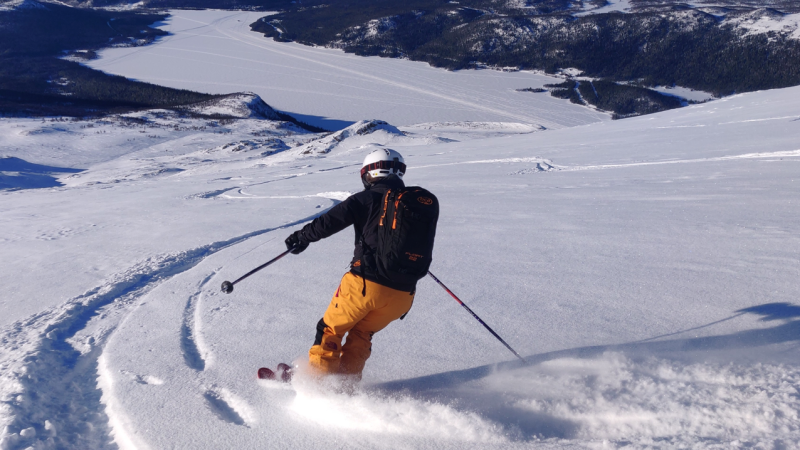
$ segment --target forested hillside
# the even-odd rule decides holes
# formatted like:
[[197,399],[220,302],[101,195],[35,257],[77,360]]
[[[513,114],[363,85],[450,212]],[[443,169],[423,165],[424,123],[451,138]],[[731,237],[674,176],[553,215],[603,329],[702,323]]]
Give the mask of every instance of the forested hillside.
[[[493,67],[543,70],[551,74],[562,68],[578,68],[585,76],[613,82],[634,83],[641,87],[677,85],[705,91],[721,96],[741,92],[800,85],[800,42],[788,32],[753,33],[736,25],[741,22],[780,21],[786,13],[773,9],[754,9],[746,2],[728,2],[728,7],[693,8],[673,2],[634,2],[638,7],[629,13],[575,14],[576,3],[557,0],[518,2],[497,2],[489,0],[470,0],[455,2],[424,0],[405,2],[354,0],[334,1],[322,5],[297,7],[253,24],[252,28],[276,39],[338,48],[357,54],[407,58],[450,69]],[[795,11],[798,1],[769,2],[788,11]]]
[[184,90],[172,89],[146,83],[132,81],[123,77],[108,75],[84,66],[75,61],[94,57],[94,50],[111,45],[142,45],[165,33],[148,26],[164,18],[165,14],[108,11],[72,8],[48,3],[44,4],[29,0],[24,8],[0,12],[0,115],[82,115],[124,111],[141,108],[164,107],[196,102],[213,98],[213,96]]
[[106,11],[99,8],[120,4],[117,0],[93,2],[67,1],[76,8],[27,0],[24,6],[0,11],[0,112],[83,114],[87,112],[180,104],[207,99],[205,95],[138,83],[92,71],[72,61],[93,57],[96,49],[112,45],[144,45],[164,32],[148,26],[167,16],[157,8],[231,8],[281,12],[252,23],[252,29],[276,40],[330,47],[361,55],[406,58],[449,69],[493,68],[535,70],[556,73],[565,68],[576,68],[593,89],[589,97],[555,88],[553,95],[612,112],[617,118],[654,112],[686,104],[650,89],[656,86],[678,86],[704,91],[719,97],[749,91],[800,85],[800,20],[788,14],[800,12],[800,0],[724,0],[690,5],[671,0],[628,0],[625,12],[614,10],[606,0],[411,0],[404,2],[386,0],[150,0],[139,4],[140,11]]

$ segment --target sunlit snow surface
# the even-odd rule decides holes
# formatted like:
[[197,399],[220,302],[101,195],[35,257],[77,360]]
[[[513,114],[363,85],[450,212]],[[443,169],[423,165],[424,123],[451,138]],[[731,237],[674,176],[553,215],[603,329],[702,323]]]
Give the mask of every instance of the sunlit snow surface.
[[732,24],[736,27],[742,28],[747,31],[746,35],[753,35],[773,33],[785,36],[796,40],[800,39],[800,14],[767,14],[761,11],[756,12],[727,20],[724,22]]
[[691,90],[693,89],[676,86],[657,86],[652,89],[669,95],[678,97],[685,100],[696,102],[702,102],[714,99],[712,94],[703,91]]
[[[632,5],[630,0],[607,0],[605,5],[597,8],[590,7],[583,12],[575,14],[575,16],[580,16],[594,14],[603,14],[613,12],[620,12],[622,13],[631,11]],[[588,2],[584,2],[584,8],[586,8]]]
[[162,85],[214,93],[254,91],[275,108],[291,113],[303,121],[329,129],[337,129],[361,119],[382,119],[397,126],[436,121],[490,121],[519,122],[558,128],[608,120],[609,116],[547,95],[515,91],[550,83],[559,83],[564,80],[528,72],[508,73],[490,70],[452,72],[433,68],[425,63],[377,57],[365,58],[330,49],[308,47],[292,43],[278,43],[250,30],[249,25],[263,17],[266,13],[219,11],[171,11],[171,17],[159,27],[173,34],[148,47],[110,49],[100,52],[101,59],[89,62],[90,66],[100,70]]
[[[365,134],[346,129],[339,141],[255,118],[223,123],[154,112],[90,121],[0,120],[1,156],[16,157],[0,173],[17,180],[49,172],[62,186],[0,191],[0,400],[1,448],[388,448],[795,448],[800,446],[800,258],[800,87],[746,94],[648,116],[544,132],[529,124],[445,121],[406,127],[378,124]],[[238,284],[230,296],[218,291],[222,280],[233,280],[281,252],[286,235],[360,188],[357,169],[366,152],[389,145],[407,157],[406,183],[432,189],[443,205],[432,271],[530,362],[525,367],[429,278],[421,281],[411,314],[377,334],[361,387],[351,396],[301,377],[291,386],[254,379],[257,367],[304,359],[317,323],[350,259],[353,235],[350,229],[313,245],[300,256],[289,256]]]

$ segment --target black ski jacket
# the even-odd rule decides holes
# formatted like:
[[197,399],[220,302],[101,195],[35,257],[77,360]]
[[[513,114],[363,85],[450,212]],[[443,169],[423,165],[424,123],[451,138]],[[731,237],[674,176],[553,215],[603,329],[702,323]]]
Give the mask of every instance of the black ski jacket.
[[390,175],[372,184],[370,188],[349,197],[302,228],[302,234],[304,239],[309,242],[315,242],[328,237],[354,224],[355,238],[355,246],[354,255],[350,265],[351,272],[366,279],[394,289],[409,292],[415,292],[416,283],[410,284],[399,284],[379,276],[375,268],[374,252],[378,243],[378,226],[382,209],[381,202],[385,193],[390,189],[397,189],[405,187],[403,181],[395,175]]

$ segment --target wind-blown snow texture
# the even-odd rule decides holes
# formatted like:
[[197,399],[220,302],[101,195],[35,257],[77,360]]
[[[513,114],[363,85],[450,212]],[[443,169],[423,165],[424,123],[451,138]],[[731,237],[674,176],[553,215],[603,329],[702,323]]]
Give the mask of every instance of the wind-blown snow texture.
[[[445,448],[794,448],[800,445],[800,286],[800,207],[800,88],[745,94],[644,117],[545,131],[529,124],[444,122],[405,126],[369,120],[332,135],[311,134],[290,125],[252,117],[222,122],[155,111],[88,122],[2,119],[0,144],[6,157],[2,172],[46,170],[61,186],[0,190],[0,286],[0,423],[2,448]],[[426,186],[439,196],[442,210],[432,271],[529,361],[523,366],[430,279],[422,280],[409,317],[377,334],[361,388],[353,395],[337,394],[300,376],[291,386],[255,380],[255,368],[303,358],[315,334],[314,328],[350,259],[353,232],[347,230],[240,282],[229,296],[218,291],[221,281],[234,279],[284,250],[283,238],[360,187],[357,169],[366,152],[388,145],[407,156],[407,183]]]

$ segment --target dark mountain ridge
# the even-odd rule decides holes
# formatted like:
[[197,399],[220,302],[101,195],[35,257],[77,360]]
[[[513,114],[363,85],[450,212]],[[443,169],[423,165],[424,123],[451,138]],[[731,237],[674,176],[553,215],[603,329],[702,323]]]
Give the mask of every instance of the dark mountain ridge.
[[96,50],[113,45],[143,45],[166,33],[148,26],[167,17],[166,13],[118,12],[68,7],[61,5],[26,0],[23,6],[10,10],[0,10],[0,115],[89,115],[158,107],[167,107],[211,99],[215,96],[184,90],[172,89],[106,74],[79,64],[76,60],[91,58]]
[[96,51],[111,46],[135,46],[146,45],[167,33],[149,26],[167,18],[167,13],[147,11],[109,11],[101,9],[80,8],[28,0],[14,2],[11,8],[0,10],[0,116],[93,116],[155,108],[172,109],[183,114],[206,116],[208,110],[217,110],[216,118],[234,118],[251,117],[288,122],[307,130],[316,132],[325,131],[304,123],[287,114],[274,110],[255,94],[243,93],[224,95],[212,95],[186,90],[174,89],[107,74],[79,63],[96,57]]

